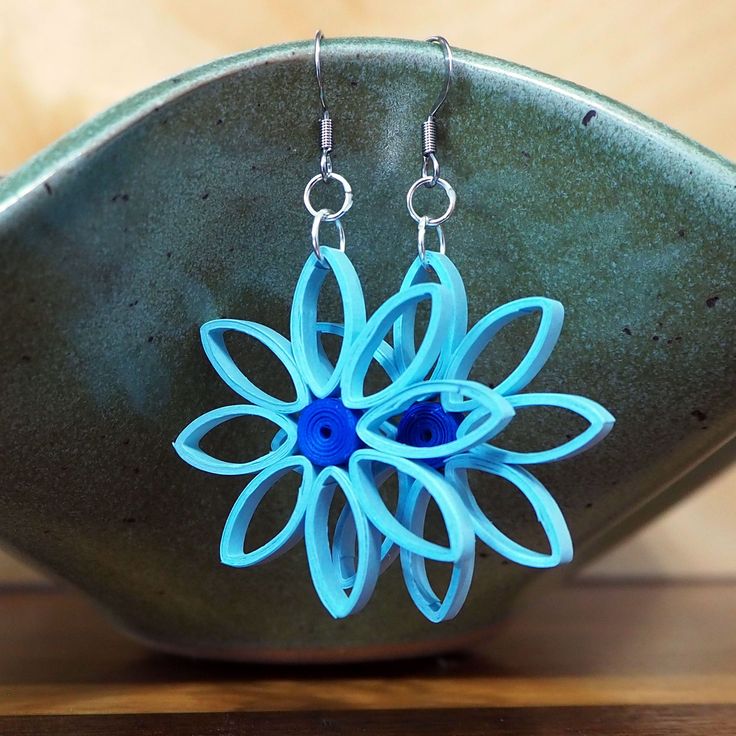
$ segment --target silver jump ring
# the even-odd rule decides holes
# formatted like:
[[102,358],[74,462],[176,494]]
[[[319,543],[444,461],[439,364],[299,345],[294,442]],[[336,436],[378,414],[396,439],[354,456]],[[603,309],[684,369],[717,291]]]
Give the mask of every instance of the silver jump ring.
[[[456,203],[456,193],[452,186],[444,179],[438,178],[436,183],[440,185],[447,195],[448,199],[448,205],[446,210],[440,217],[434,218],[427,217],[425,227],[437,227],[446,221],[454,211]],[[433,176],[423,176],[412,184],[407,193],[407,206],[409,213],[416,223],[420,223],[421,218],[413,207],[413,197],[420,186],[427,187],[433,186],[432,182]]]
[[321,264],[324,260],[320,250],[319,237],[319,230],[322,222],[333,222],[337,230],[339,239],[339,243],[338,247],[341,252],[345,252],[346,242],[344,228],[340,220],[332,218],[334,213],[328,209],[321,209],[315,213],[311,231],[312,247],[315,254]]
[[323,181],[323,176],[321,172],[310,179],[305,188],[303,198],[304,204],[309,213],[315,217],[320,213],[328,213],[321,218],[326,222],[335,222],[348,212],[352,205],[352,188],[346,179],[341,175],[334,173],[331,174],[329,181],[336,180],[342,185],[344,192],[344,200],[339,210],[335,212],[328,210],[317,210],[311,205],[310,196],[312,190],[316,184]]
[[419,219],[418,228],[418,251],[421,262],[425,268],[428,268],[426,261],[426,232],[428,227],[432,227],[436,230],[439,243],[439,254],[444,255],[446,251],[446,243],[443,231],[441,225],[430,226],[428,216],[423,216]]
[[[434,187],[440,179],[440,165],[435,153],[430,152],[424,156],[422,167],[422,177],[426,177],[431,176],[431,182],[428,187]],[[432,172],[430,175],[430,162],[432,167]]]

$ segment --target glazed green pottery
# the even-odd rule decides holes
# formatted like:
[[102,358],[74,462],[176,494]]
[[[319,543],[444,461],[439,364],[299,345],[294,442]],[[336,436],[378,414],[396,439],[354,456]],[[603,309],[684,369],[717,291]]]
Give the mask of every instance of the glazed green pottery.
[[[253,320],[288,335],[291,298],[298,273],[310,252],[310,219],[301,202],[304,185],[318,170],[317,121],[319,110],[310,43],[301,43],[240,54],[168,80],[103,113],[0,182],[2,381],[0,535],[10,547],[90,594],[131,633],[166,651],[235,659],[306,661],[394,657],[447,649],[471,640],[507,612],[522,591],[536,596],[560,574],[518,567],[479,547],[473,586],[463,612],[450,623],[432,625],[412,606],[396,565],[382,577],[371,604],[357,616],[337,621],[328,616],[313,591],[302,546],[263,567],[236,569],[219,564],[219,540],[225,520],[246,479],[200,473],[179,460],[171,443],[188,421],[212,408],[239,401],[207,364],[198,335],[201,323],[219,317]],[[455,83],[439,121],[442,175],[456,187],[459,207],[446,228],[448,251],[466,281],[471,324],[500,303],[530,295],[549,296],[565,304],[566,322],[555,352],[531,388],[593,397],[615,415],[617,426],[605,442],[586,454],[537,470],[565,513],[576,549],[575,567],[695,487],[703,473],[729,460],[736,421],[735,376],[736,168],[674,132],[592,92],[514,65],[466,52],[457,52]],[[444,70],[437,47],[417,42],[364,39],[325,42],[322,50],[325,81],[336,131],[335,166],[353,185],[356,203],[344,220],[350,257],[362,279],[370,312],[396,291],[416,252],[416,227],[405,211],[405,194],[420,172],[419,128],[442,84]],[[537,520],[517,495],[479,475],[475,489],[502,530],[524,544],[538,544]],[[581,429],[564,411],[531,411],[512,426],[507,445],[539,449]],[[510,328],[482,355],[472,377],[491,386],[518,361],[535,332],[534,321]],[[221,454],[258,456],[271,438],[261,426],[246,423],[211,440]],[[239,344],[240,360],[270,391],[282,392],[287,381],[254,342]],[[286,491],[260,509],[259,532],[266,540],[286,518],[294,498]],[[444,209],[445,201],[421,191],[422,209]],[[325,207],[339,205],[341,190],[323,192]],[[328,293],[324,311],[336,307]]]

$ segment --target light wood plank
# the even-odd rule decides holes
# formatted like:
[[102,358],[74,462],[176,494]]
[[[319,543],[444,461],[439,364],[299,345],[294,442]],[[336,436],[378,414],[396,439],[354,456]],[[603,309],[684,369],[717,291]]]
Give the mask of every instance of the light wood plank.
[[267,712],[329,710],[381,710],[518,707],[709,704],[736,704],[736,676],[715,676],[508,678],[487,677],[426,679],[419,677],[393,680],[388,677],[370,678],[239,680],[220,682],[155,683],[108,685],[82,685],[76,684],[12,686],[3,688],[0,715],[67,715],[161,713],[203,713],[245,711]]

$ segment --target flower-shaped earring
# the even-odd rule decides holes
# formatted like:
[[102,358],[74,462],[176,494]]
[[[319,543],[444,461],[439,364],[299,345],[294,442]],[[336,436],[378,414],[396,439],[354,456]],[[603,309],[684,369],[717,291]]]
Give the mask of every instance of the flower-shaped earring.
[[[231,319],[214,319],[200,328],[205,354],[223,381],[249,403],[218,408],[197,418],[183,430],[173,445],[181,458],[198,469],[225,476],[258,473],[237,498],[225,524],[220,545],[222,563],[245,568],[277,557],[304,539],[312,582],[323,605],[338,619],[357,612],[370,600],[380,574],[399,557],[408,593],[419,610],[434,623],[455,617],[465,601],[472,579],[476,537],[509,560],[532,567],[552,567],[572,559],[572,541],[561,510],[549,492],[524,466],[564,459],[590,448],[610,431],[614,417],[590,399],[566,394],[520,393],[544,366],[560,334],[564,312],[561,303],[540,297],[522,298],[494,309],[468,331],[468,308],[462,277],[446,254],[442,225],[454,211],[456,197],[452,186],[442,178],[436,153],[435,116],[450,90],[453,53],[443,37],[429,39],[443,45],[448,72],[445,87],[423,127],[423,174],[409,189],[406,206],[418,225],[418,255],[397,292],[367,318],[361,283],[346,253],[342,217],[352,205],[352,192],[346,180],[331,170],[332,124],[324,99],[319,56],[321,34],[315,38],[315,62],[322,106],[320,125],[321,170],[305,187],[304,202],[312,217],[312,252],[297,282],[292,305],[289,340],[263,324]],[[476,470],[502,478],[517,488],[531,504],[549,541],[549,553],[528,549],[502,532],[482,510],[468,482],[467,471]],[[553,405],[581,415],[590,424],[585,431],[556,448],[533,452],[506,451],[497,438],[520,408]],[[494,389],[468,378],[474,362],[499,331],[514,320],[533,313],[541,315],[537,334],[520,364]],[[245,415],[268,419],[277,427],[268,453],[241,464],[217,459],[200,448],[200,441],[215,427]],[[262,343],[283,363],[294,385],[295,399],[287,402],[262,391],[237,367],[224,342],[228,331],[242,333]],[[246,553],[244,542],[261,500],[287,473],[297,473],[300,483],[294,507],[285,525],[266,543]],[[344,323],[319,322],[317,306],[322,284],[331,272],[342,299]],[[446,192],[450,205],[441,217],[418,216],[412,204],[417,188],[438,186]],[[316,183],[341,182],[346,196],[338,212],[313,209],[309,196]],[[424,532],[426,513],[432,500],[439,509],[448,535],[446,547],[426,539]],[[449,563],[453,569],[446,593],[438,595],[427,578],[426,559]],[[373,362],[381,367],[391,382],[377,391],[367,392],[365,379]],[[334,222],[339,234],[339,249],[319,245],[320,223]],[[415,324],[418,305],[428,303],[430,311],[424,338],[415,346]],[[380,489],[392,476],[398,481],[397,510],[389,510]],[[333,365],[321,343],[325,333],[341,337],[340,353]],[[329,514],[338,486],[345,500],[330,541]],[[427,229],[436,230],[440,252],[425,249]]]

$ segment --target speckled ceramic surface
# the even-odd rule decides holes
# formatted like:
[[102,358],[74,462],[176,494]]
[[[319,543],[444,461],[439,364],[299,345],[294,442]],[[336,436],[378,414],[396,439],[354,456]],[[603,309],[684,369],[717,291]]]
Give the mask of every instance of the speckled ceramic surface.
[[[244,54],[189,72],[129,99],[73,133],[0,183],[1,406],[0,536],[14,548],[87,591],[132,632],[169,650],[236,658],[308,660],[392,656],[443,649],[486,629],[531,582],[555,580],[557,574],[517,568],[483,549],[465,610],[451,624],[431,625],[412,607],[396,568],[382,578],[372,603],[357,617],[336,622],[324,611],[312,590],[301,547],[263,568],[239,570],[219,565],[218,542],[224,520],[244,484],[239,478],[206,476],[180,462],[170,443],[191,417],[234,399],[206,362],[197,334],[200,323],[221,316],[252,319],[287,333],[291,291],[309,248],[309,218],[300,202],[304,184],[317,169],[316,128],[318,109],[309,42]],[[736,427],[736,296],[736,171],[732,165],[665,128],[586,90],[495,59],[458,51],[456,82],[440,120],[443,173],[458,191],[458,211],[446,228],[449,252],[467,281],[471,322],[501,302],[532,294],[557,298],[566,305],[566,323],[558,347],[533,388],[590,395],[615,413],[617,426],[606,442],[584,456],[540,469],[539,476],[558,500],[570,523],[579,561],[652,515],[694,484],[675,480],[730,439]],[[363,280],[370,309],[394,292],[415,253],[415,226],[405,211],[404,196],[420,167],[418,129],[441,84],[443,69],[437,50],[424,43],[378,40],[327,41],[323,48],[326,83],[336,128],[335,166],[354,184],[355,205],[345,220],[351,257]],[[522,504],[489,488],[496,520],[519,539],[535,542],[535,523]],[[486,354],[475,377],[492,383],[532,333],[529,326]],[[516,423],[518,447],[538,446],[550,433],[572,431],[561,414]],[[253,432],[222,440],[256,455],[265,438]],[[271,375],[264,353],[242,348],[252,370]],[[268,507],[275,525],[289,507],[286,498]]]

